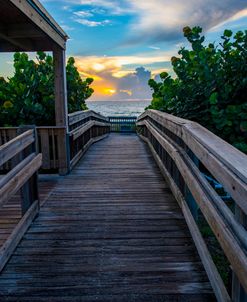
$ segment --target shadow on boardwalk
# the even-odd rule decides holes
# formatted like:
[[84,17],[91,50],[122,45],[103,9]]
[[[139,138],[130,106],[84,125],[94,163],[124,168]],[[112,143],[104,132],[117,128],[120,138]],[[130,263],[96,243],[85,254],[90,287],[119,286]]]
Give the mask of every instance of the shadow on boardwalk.
[[151,155],[143,142],[135,135],[112,135],[92,147],[70,175],[60,179],[46,202],[41,209],[39,216],[33,223],[0,276],[0,301],[97,301],[106,302],[117,301],[121,302],[180,301],[215,301],[211,287],[181,212],[174,198],[165,183]]

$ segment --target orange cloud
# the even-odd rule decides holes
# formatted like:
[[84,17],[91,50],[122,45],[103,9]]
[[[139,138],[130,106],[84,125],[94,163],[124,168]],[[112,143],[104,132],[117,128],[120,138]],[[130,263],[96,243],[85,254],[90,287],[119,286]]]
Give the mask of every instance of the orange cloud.
[[[170,61],[170,55],[164,55],[160,53],[155,52],[155,54],[149,52],[150,56],[146,56],[142,55],[138,56],[117,56],[109,57],[105,56],[101,57],[94,56],[80,57],[75,58],[77,67],[80,73],[84,77],[92,77],[94,80],[92,87],[95,92],[93,98],[96,99],[106,99],[112,96],[119,94],[128,96],[132,96],[133,91],[124,85],[123,87],[119,84],[123,78],[130,77],[135,74],[135,69],[133,66],[140,65],[138,66],[149,65],[155,63],[160,63],[166,61]],[[154,71],[154,75],[158,73]]]

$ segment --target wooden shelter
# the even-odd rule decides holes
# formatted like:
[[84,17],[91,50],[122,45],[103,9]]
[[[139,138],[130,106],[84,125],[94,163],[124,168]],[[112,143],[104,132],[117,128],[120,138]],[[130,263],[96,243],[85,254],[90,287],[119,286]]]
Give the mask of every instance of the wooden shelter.
[[37,0],[0,0],[0,52],[31,51],[52,51],[54,59],[55,85],[55,100],[56,122],[56,126],[64,126],[68,129],[67,95],[66,90],[65,55],[66,43],[68,36]]

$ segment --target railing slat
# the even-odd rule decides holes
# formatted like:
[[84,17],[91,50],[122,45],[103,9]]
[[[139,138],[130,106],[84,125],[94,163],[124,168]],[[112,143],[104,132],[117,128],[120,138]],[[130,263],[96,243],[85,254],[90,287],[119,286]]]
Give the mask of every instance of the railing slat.
[[[219,274],[214,270],[210,272],[210,268],[203,258],[203,252],[201,248],[202,243],[197,243],[198,237],[193,235],[193,230],[190,226],[192,218],[192,225],[197,225],[191,215],[192,207],[187,214],[181,202],[181,198],[187,201],[185,205],[188,210],[190,206],[186,193],[192,194],[193,198],[199,206],[210,227],[217,239],[230,263],[232,270],[237,277],[233,276],[235,281],[233,289],[239,289],[238,293],[243,294],[247,289],[247,232],[246,228],[247,198],[247,157],[242,153],[206,129],[196,123],[175,117],[165,113],[152,110],[148,110],[138,118],[137,125],[139,134],[149,145],[156,160],[166,176],[173,192],[181,207],[191,231],[192,235],[213,287],[219,301],[230,301],[221,289],[218,291],[217,283],[222,281],[218,280]],[[238,219],[211,185],[199,169],[202,165],[195,164],[195,162],[202,163],[207,170],[220,182],[223,187],[231,196],[235,203],[237,209],[239,205],[239,211],[244,220]],[[234,300],[240,301],[240,296],[235,295]],[[175,192],[179,189],[179,193]],[[243,286],[241,287],[238,282]]]
[[11,196],[13,196],[27,181],[41,166],[42,164],[42,155],[40,154],[36,155],[33,153],[21,162],[5,176],[1,179],[0,188],[0,206],[1,206],[9,200]]
[[27,131],[1,146],[0,147],[0,166],[23,150],[32,143],[33,143],[35,139],[33,130],[29,130]]
[[159,123],[181,139],[192,151],[203,164],[209,169],[212,174],[224,187],[246,214],[247,212],[247,205],[246,201],[247,197],[247,156],[203,127],[196,123],[178,118],[162,112],[157,112],[153,110],[148,111],[139,117],[137,123],[140,127],[143,123],[143,118],[150,117]]
[[168,172],[166,168],[156,152],[150,141],[144,136],[140,135],[144,141],[148,143],[152,153],[160,169],[162,174],[166,180],[174,196],[178,202],[190,231],[195,244],[210,281],[218,301],[221,302],[230,302],[231,300],[222,280],[219,274],[210,254],[202,236],[195,221],[185,200],[180,190]]

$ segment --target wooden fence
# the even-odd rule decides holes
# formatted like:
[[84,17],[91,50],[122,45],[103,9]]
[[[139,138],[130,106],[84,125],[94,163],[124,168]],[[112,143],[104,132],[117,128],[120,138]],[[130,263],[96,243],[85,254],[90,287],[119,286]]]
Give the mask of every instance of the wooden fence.
[[42,163],[42,155],[36,153],[36,134],[35,130],[19,129],[18,133],[24,132],[13,139],[0,146],[0,167],[11,159],[15,158],[15,166],[12,160],[12,169],[0,179],[0,207],[3,207],[17,191],[21,191],[21,207],[23,216],[12,233],[1,247],[0,250],[0,271],[1,271],[29,226],[39,211],[39,198],[38,193],[37,172]]
[[90,145],[99,140],[107,136],[110,131],[110,124],[108,118],[105,117],[92,111],[86,111],[82,112],[76,112],[69,115],[69,127],[70,131],[69,135],[70,139],[70,166],[72,169],[80,159],[85,152],[90,146]]
[[[43,159],[41,168],[43,172],[58,172],[63,175],[69,172],[69,171],[80,158],[84,152],[92,143],[106,135],[110,130],[110,126],[108,118],[105,117],[92,111],[83,111],[77,112],[68,115],[70,132],[68,134],[65,127],[48,126],[46,127],[37,127],[37,138],[38,152],[42,153]],[[0,146],[6,143],[17,136],[18,128],[14,127],[12,128],[0,128]],[[15,163],[15,159],[12,159],[1,165],[0,166],[0,172],[4,173],[10,170]]]
[[118,132],[125,133],[136,132],[136,123],[137,117],[119,116],[110,116],[109,119],[111,126],[111,132]]
[[[41,169],[44,171],[55,172],[65,170],[67,169],[66,156],[66,128],[62,127],[49,126],[47,127],[36,127],[37,135],[37,144],[38,152],[42,153],[43,157],[43,160]],[[13,138],[17,136],[18,128],[14,127],[12,128],[0,128],[0,145],[4,144]],[[13,159],[0,166],[0,171],[4,173],[10,170],[15,163],[15,159]]]
[[[247,200],[247,156],[236,149],[198,124],[160,112],[152,110],[148,110],[138,118],[137,124],[140,137],[147,142],[161,170],[181,208],[215,293],[218,301],[231,301],[229,296],[218,272],[192,214],[195,207],[194,202],[199,207],[215,235],[231,265],[233,272],[232,295],[233,301],[246,301],[240,299],[247,291],[247,233],[246,228]],[[235,211],[231,210],[208,182],[198,168],[199,164],[204,166],[223,186],[235,202]]]

